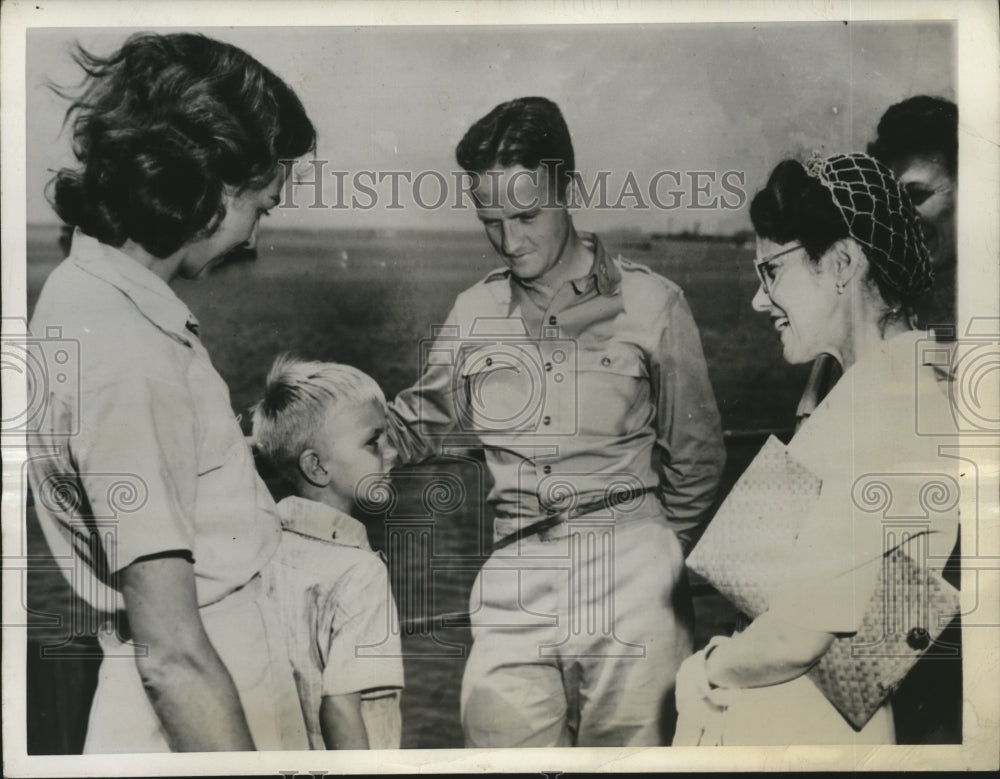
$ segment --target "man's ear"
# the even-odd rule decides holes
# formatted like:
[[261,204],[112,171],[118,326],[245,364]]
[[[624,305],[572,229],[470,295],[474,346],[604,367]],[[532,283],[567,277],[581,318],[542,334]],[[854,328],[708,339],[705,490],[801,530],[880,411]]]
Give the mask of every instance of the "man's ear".
[[562,200],[566,208],[570,209],[579,208],[577,180],[577,176],[571,175],[566,185],[565,191]]
[[320,456],[314,449],[306,449],[301,454],[298,460],[298,467],[301,475],[310,483],[318,487],[323,487],[328,486],[331,476],[324,466]]

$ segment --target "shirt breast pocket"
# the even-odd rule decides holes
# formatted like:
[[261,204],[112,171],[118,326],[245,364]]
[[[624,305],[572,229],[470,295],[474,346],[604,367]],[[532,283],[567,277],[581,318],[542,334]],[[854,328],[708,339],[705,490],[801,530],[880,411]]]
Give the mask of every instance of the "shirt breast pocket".
[[645,356],[639,348],[626,344],[613,342],[599,348],[581,349],[578,354],[577,388],[578,426],[580,434],[621,437],[635,432],[649,423],[652,406],[650,402],[650,374]]
[[530,432],[538,427],[541,415],[543,386],[537,361],[531,356],[500,353],[462,366],[455,396],[457,421],[460,431],[475,433],[486,444]]

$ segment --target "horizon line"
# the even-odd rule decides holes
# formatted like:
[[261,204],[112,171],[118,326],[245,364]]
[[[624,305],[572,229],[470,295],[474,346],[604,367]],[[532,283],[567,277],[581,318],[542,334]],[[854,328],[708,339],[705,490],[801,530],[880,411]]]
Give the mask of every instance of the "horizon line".
[[[276,223],[267,225],[266,231],[311,233],[316,232],[389,232],[432,233],[459,233],[475,235],[482,235],[482,228],[472,227],[433,227],[411,226],[394,227],[382,225],[376,226],[325,226],[283,225]],[[753,231],[748,228],[718,232],[704,232],[687,228],[676,230],[648,230],[638,226],[624,226],[598,230],[590,230],[584,229],[580,232],[596,232],[602,235],[624,234],[639,235],[650,238],[669,237],[737,238],[752,235]],[[54,229],[69,226],[59,221],[30,221],[25,223],[26,230],[37,229]]]

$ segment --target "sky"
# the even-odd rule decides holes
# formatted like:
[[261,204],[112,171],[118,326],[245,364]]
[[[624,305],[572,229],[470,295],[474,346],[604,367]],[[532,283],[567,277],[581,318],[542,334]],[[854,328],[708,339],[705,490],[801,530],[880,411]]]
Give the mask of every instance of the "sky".
[[[475,229],[477,224],[455,181],[454,147],[469,125],[501,101],[524,95],[544,95],[559,104],[570,128],[582,181],[592,190],[605,170],[607,208],[594,203],[577,211],[577,224],[590,229],[693,230],[711,234],[747,229],[747,203],[781,158],[864,149],[885,107],[921,92],[955,99],[954,25],[947,23],[822,22],[818,23],[405,27],[188,28],[242,47],[286,80],[299,95],[319,132],[316,159],[323,161],[323,208],[277,209],[267,227]],[[68,55],[74,40],[99,53],[116,49],[132,29],[30,29],[27,38],[27,210],[29,223],[56,221],[43,191],[54,170],[73,163],[62,119],[66,104],[45,86],[47,81],[72,86],[81,76]],[[314,189],[299,187],[294,196],[299,206],[314,203]],[[393,209],[392,173],[398,186]],[[313,167],[299,172],[310,179]]]

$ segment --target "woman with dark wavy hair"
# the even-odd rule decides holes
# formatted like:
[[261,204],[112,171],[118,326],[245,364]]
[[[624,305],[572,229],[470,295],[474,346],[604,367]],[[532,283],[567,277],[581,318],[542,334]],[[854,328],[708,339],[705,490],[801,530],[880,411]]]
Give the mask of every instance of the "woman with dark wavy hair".
[[280,202],[284,164],[315,149],[315,131],[297,96],[281,79],[239,48],[195,34],[138,34],[105,58],[77,49],[76,59],[87,77],[69,112],[77,167],[57,172],[50,195],[57,214],[75,229],[70,256],[47,279],[32,318],[31,331],[44,336],[54,329],[79,344],[80,374],[49,388],[41,424],[29,443],[37,455],[28,469],[39,519],[54,555],[75,560],[71,583],[78,594],[111,619],[99,636],[104,654],[88,725],[85,752],[127,752],[307,748],[294,684],[260,574],[278,544],[280,528],[270,495],[261,481],[230,404],[228,391],[200,340],[198,322],[168,285],[176,278],[200,278],[232,249],[254,243],[260,218]]
[[[889,480],[939,472],[951,467],[938,457],[938,446],[954,439],[946,380],[937,366],[921,359],[920,332],[913,328],[913,307],[934,279],[915,209],[889,169],[865,154],[843,154],[802,164],[792,159],[779,164],[751,204],[751,217],[757,236],[756,269],[760,282],[752,307],[770,317],[788,363],[805,363],[828,353],[844,368],[843,376],[794,436],[786,452],[821,481],[818,499],[806,515],[793,517],[799,534],[789,541],[790,561],[765,610],[745,630],[730,637],[717,636],[681,666],[676,682],[679,719],[674,745],[894,744],[894,722],[888,699],[861,728],[855,728],[806,675],[828,652],[837,638],[858,634],[880,576],[891,593],[889,555],[898,549],[925,549],[929,560],[947,560],[958,535],[957,509],[952,505],[931,516],[914,495],[899,491],[892,496],[892,518],[927,516],[926,527],[908,534],[886,524],[855,496],[855,486],[872,475]],[[941,435],[920,435],[915,428],[918,414]]]

